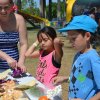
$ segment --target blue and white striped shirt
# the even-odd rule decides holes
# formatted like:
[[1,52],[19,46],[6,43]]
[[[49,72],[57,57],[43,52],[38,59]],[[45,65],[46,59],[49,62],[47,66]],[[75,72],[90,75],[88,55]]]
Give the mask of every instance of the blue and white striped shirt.
[[[1,50],[13,58],[18,61],[19,57],[18,47],[17,46],[19,39],[19,33],[17,32],[0,32],[0,50]],[[0,59],[0,69],[8,69],[9,67],[9,66],[5,60]]]

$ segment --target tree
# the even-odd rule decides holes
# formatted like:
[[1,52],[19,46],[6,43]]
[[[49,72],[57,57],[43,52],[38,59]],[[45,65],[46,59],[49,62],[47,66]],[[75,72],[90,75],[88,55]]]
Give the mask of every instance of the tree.
[[57,18],[59,18],[60,20],[61,16],[60,17],[61,13],[60,15],[61,11],[60,0],[57,0],[58,4],[57,5]]
[[60,12],[61,10],[60,14],[61,18],[65,17],[66,15],[66,4],[65,0],[63,0],[60,4],[61,7]]
[[33,1],[35,0],[22,0],[22,10],[26,13],[30,14],[39,15],[40,11],[38,10],[40,9],[36,7],[36,2]]
[[49,9],[49,5],[46,6],[46,18],[49,19],[49,14],[51,13],[51,17],[52,15],[51,19],[54,18],[58,17],[57,16],[57,3],[53,3],[52,1],[51,7],[52,5],[52,10],[50,13]]
[[[51,5],[52,9],[53,10],[49,11],[49,5],[47,5],[46,10],[47,15],[46,18],[49,18],[50,12],[52,17],[51,20],[53,18],[57,18],[57,3],[56,2],[52,2]],[[65,17],[65,13],[64,15],[65,11],[65,2],[62,1],[60,4],[60,16],[59,14],[60,18],[61,18]]]
[[49,0],[49,17],[48,15],[50,21],[51,19],[52,21],[52,0]]
[[40,0],[40,16],[45,18],[46,16],[45,17],[46,13],[46,9],[45,11],[46,5],[46,1],[44,0]]
[[22,6],[21,5],[21,0],[16,0],[18,7],[18,9],[22,10],[21,9]]

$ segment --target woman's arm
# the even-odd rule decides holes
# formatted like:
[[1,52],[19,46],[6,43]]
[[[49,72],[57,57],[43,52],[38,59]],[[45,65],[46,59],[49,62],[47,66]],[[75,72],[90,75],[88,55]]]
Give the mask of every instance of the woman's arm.
[[61,40],[59,38],[55,38],[54,40],[54,44],[55,52],[54,58],[56,62],[61,63],[62,55],[63,57],[63,52],[62,48],[63,44]]
[[4,52],[0,51],[0,58],[7,61],[7,62],[10,67],[15,68],[17,67],[17,61],[12,58]]
[[18,64],[18,68],[19,66],[23,72],[26,71],[26,67],[24,66],[25,58],[25,53],[27,49],[28,44],[27,33],[26,26],[24,18],[20,15],[16,14],[17,18],[18,29],[19,33],[19,37],[20,41],[19,40],[20,50],[19,48],[20,51]]

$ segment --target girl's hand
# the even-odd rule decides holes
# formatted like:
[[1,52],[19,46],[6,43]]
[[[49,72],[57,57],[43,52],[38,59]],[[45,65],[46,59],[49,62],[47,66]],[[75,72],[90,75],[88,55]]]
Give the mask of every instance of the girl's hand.
[[19,67],[23,73],[26,72],[26,68],[24,64],[18,62],[17,67]]
[[53,85],[59,85],[63,83],[64,82],[68,81],[68,78],[64,76],[58,76],[54,78],[53,79]]
[[8,65],[14,69],[17,68],[17,61],[10,57],[7,59],[7,61]]
[[62,40],[58,38],[55,38],[54,41],[54,45],[56,45],[63,46],[64,44]]

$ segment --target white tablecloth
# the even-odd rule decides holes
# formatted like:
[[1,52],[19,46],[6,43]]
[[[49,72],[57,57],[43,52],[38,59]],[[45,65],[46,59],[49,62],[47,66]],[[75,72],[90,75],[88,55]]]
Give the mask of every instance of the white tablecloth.
[[[27,72],[28,76],[20,78],[15,78],[16,81],[17,80],[19,84],[21,84],[26,83],[30,81],[35,80],[37,85],[36,86],[31,88],[32,89],[25,90],[26,95],[27,95],[30,100],[38,100],[40,96],[46,95],[48,94],[46,94],[48,89],[41,83],[40,82],[35,79],[37,78],[33,78],[35,77],[29,75],[29,72],[28,74]],[[60,100],[62,99],[57,96],[52,99],[53,100]],[[10,79],[14,79],[13,77],[9,76]]]
[[[45,95],[46,95],[47,88],[41,83],[38,81],[32,76],[28,76],[20,78],[14,78],[10,76],[8,77],[11,79],[13,79],[18,81],[18,84],[23,84],[31,81],[34,80],[36,81],[36,86],[31,88],[32,89],[25,90],[26,95],[27,95],[30,100],[38,100],[40,96]],[[27,74],[28,74],[28,73],[27,72]]]

